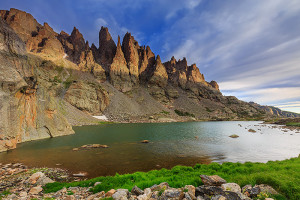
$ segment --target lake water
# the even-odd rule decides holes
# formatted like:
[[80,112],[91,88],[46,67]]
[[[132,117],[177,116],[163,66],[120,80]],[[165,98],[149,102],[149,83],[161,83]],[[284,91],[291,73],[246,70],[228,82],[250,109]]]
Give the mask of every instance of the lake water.
[[[192,166],[198,163],[223,162],[243,162],[247,161],[260,162],[266,162],[269,160],[281,160],[298,156],[300,152],[300,134],[293,131],[289,131],[285,132],[281,129],[272,127],[275,125],[265,125],[260,122],[196,122],[174,123],[138,124],[111,124],[95,126],[91,126],[73,127],[76,133],[72,135],[23,143],[18,145],[17,149],[8,152],[0,153],[0,163],[21,162],[29,166],[36,167],[57,167],[60,163],[59,167],[69,169],[71,172],[76,173],[81,171],[88,172],[89,177],[128,173],[139,171],[148,171],[153,169],[170,168],[176,165],[185,165]],[[106,144],[110,148],[102,149],[104,148],[74,151],[72,149],[87,144]],[[240,136],[239,138],[229,138],[231,134],[236,134]],[[140,140],[148,140],[151,142],[147,144],[141,143]],[[247,132],[251,128],[256,130],[256,133]]]

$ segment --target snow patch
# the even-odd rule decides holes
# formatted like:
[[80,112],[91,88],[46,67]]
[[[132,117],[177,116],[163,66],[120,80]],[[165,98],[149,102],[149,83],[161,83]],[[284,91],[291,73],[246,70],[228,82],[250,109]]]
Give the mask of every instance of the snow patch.
[[68,57],[67,56],[66,52],[63,57],[64,58]]
[[100,116],[93,116],[93,117],[98,119],[107,121],[109,119],[104,115]]

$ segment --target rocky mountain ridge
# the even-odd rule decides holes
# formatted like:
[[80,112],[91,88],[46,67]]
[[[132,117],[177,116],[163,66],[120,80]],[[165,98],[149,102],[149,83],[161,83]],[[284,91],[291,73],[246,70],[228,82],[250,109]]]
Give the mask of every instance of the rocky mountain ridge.
[[278,117],[288,117],[288,118],[290,117],[295,118],[300,117],[300,114],[287,111],[284,111],[276,107],[272,106],[260,105],[256,103],[252,102],[250,102],[248,103],[255,107],[266,112],[267,114]]
[[106,115],[111,121],[126,122],[155,122],[201,120],[232,120],[260,118],[267,116],[264,110],[230,96],[223,96],[216,81],[207,82],[195,64],[188,66],[186,59],[176,60],[173,56],[170,61],[163,63],[159,55],[155,55],[148,46],[140,46],[130,33],[126,33],[121,43],[120,36],[116,45],[107,28],[101,27],[99,34],[99,47],[93,44],[90,46],[78,29],[74,27],[71,35],[63,31],[56,33],[46,22],[42,25],[30,14],[13,8],[8,11],[0,10],[0,113],[2,119],[0,123],[0,151],[15,148],[17,143],[44,138],[74,133],[70,125],[94,124],[99,122],[91,115]]

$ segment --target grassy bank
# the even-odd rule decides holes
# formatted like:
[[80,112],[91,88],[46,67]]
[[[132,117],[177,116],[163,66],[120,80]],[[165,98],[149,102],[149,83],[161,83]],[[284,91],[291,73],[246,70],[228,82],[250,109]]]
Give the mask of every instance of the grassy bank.
[[[239,163],[225,163],[221,165],[216,163],[212,163],[208,165],[202,164],[198,164],[193,167],[177,166],[169,170],[165,169],[149,171],[150,172],[138,172],[131,174],[126,174],[122,175],[116,174],[115,176],[99,177],[84,181],[68,183],[53,183],[45,186],[45,192],[54,192],[65,187],[77,186],[86,187],[93,186],[95,182],[101,182],[103,183],[92,188],[92,192],[107,191],[113,188],[115,189],[122,188],[131,190],[134,184],[143,189],[162,182],[168,182],[171,187],[179,188],[188,185],[192,185],[197,186],[202,185],[199,175],[203,174],[208,175],[212,175],[217,174],[229,182],[235,182],[242,186],[249,184],[255,185],[256,184],[266,184],[270,185],[279,192],[289,199],[294,199],[292,200],[300,199],[300,156],[297,158],[281,161],[270,161],[266,164],[262,163],[252,163],[248,162],[243,164]],[[276,199],[285,199],[285,198],[279,197]]]
[[300,127],[300,122],[290,122],[285,124],[287,125],[285,126],[293,126]]

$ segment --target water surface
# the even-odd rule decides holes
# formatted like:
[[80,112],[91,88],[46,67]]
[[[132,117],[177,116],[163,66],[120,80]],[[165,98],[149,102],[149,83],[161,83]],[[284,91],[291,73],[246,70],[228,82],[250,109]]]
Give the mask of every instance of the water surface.
[[[284,132],[283,130],[276,128],[272,128],[273,125],[264,125],[259,122],[187,122],[183,123],[134,124],[111,124],[95,126],[90,126],[74,127],[75,134],[73,135],[35,141],[19,144],[17,149],[0,154],[0,163],[21,162],[29,166],[36,167],[59,167],[68,169],[75,173],[81,171],[88,172],[89,177],[93,177],[103,175],[113,175],[116,173],[129,173],[137,171],[148,171],[153,169],[170,168],[178,164],[192,166],[198,163],[223,162],[227,161],[234,162],[243,162],[247,161],[260,162],[266,162],[269,160],[281,160],[298,156],[300,152],[300,134],[293,131]],[[105,144],[110,146],[106,149],[97,149],[74,151],[72,149],[86,144]],[[241,137],[233,139],[228,136],[236,134]],[[148,140],[151,142],[147,144],[140,143],[141,140]],[[247,131],[251,128],[256,130],[256,133],[251,133]]]

